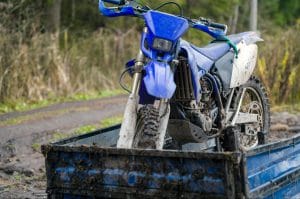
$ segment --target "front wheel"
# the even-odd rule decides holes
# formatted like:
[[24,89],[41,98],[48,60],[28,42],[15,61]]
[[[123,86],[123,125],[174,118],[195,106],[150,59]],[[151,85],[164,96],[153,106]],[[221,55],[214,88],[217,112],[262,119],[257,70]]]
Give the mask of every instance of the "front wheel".
[[249,124],[242,124],[238,126],[240,132],[239,136],[239,141],[240,147],[247,150],[255,147],[260,144],[264,144],[265,137],[269,130],[270,124],[270,108],[268,96],[266,90],[258,78],[252,76],[248,81],[248,82],[241,86],[236,89],[235,94],[233,100],[233,108],[237,109],[242,93],[243,89],[245,89],[245,93],[243,98],[241,107],[240,112],[249,113],[258,115],[258,122]]
[[133,147],[136,148],[151,149],[155,149],[156,147],[156,142],[158,138],[159,123],[160,123],[159,111],[152,105],[143,105],[139,110],[137,114],[137,118],[136,133],[133,143]]

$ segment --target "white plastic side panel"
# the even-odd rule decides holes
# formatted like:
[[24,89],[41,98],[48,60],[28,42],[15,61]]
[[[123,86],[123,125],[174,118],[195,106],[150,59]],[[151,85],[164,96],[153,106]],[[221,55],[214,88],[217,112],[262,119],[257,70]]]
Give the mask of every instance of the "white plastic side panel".
[[257,59],[257,53],[258,49],[256,44],[252,44],[246,45],[245,41],[241,41],[237,46],[237,47],[239,51],[238,58],[235,58],[233,64],[232,78],[231,79],[230,88],[238,87],[239,86],[247,82],[252,74],[255,68]]

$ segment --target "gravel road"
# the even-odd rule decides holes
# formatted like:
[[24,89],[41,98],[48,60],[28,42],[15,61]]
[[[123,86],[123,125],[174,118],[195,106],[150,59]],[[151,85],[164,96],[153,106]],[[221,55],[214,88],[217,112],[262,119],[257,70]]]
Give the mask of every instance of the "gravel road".
[[[57,132],[63,132],[67,134],[78,127],[86,125],[99,124],[101,120],[122,114],[127,98],[126,96],[118,96],[110,98],[78,102],[71,102],[59,104],[24,112],[16,112],[0,115],[0,198],[45,198],[45,176],[44,159],[42,155],[39,151],[39,146],[52,140]],[[8,125],[10,121],[14,121],[15,118],[18,124]],[[37,150],[33,148],[38,148]]]

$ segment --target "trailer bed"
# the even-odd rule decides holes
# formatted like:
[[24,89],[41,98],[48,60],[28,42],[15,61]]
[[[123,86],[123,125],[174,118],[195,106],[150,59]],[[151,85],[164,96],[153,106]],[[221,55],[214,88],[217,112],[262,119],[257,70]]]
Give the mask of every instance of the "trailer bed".
[[121,149],[115,148],[119,133],[120,124],[112,127],[42,146],[42,150],[46,161],[47,183],[47,191],[49,198],[169,198],[292,198],[296,198],[300,191],[300,135],[292,138],[261,146],[246,152],[197,152],[193,151],[157,150]]

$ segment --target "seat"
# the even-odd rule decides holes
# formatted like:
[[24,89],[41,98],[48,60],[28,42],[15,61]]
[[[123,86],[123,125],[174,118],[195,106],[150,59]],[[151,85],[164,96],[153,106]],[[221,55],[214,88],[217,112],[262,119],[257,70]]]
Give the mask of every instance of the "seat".
[[230,47],[226,42],[220,42],[216,43],[213,43],[201,48],[199,48],[193,45],[191,45],[193,49],[194,49],[198,52],[202,54],[212,60],[215,61],[217,60],[229,51]]
[[[230,49],[229,43],[220,41],[221,42],[218,42],[212,43],[204,47],[200,48],[195,46],[191,44],[191,47],[198,52],[202,54],[212,60],[215,61],[217,60],[227,53]],[[237,44],[245,37],[249,37],[253,35],[253,32],[244,32],[246,33],[241,33],[227,36],[231,41],[233,44]]]

